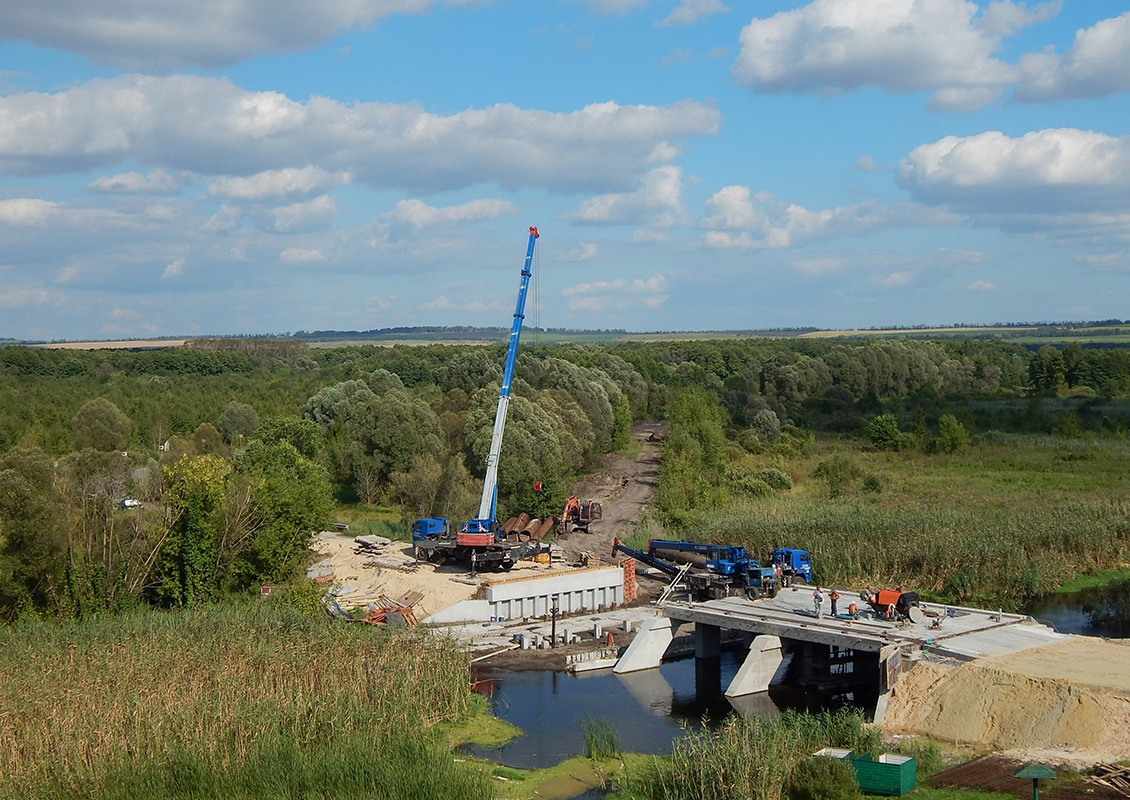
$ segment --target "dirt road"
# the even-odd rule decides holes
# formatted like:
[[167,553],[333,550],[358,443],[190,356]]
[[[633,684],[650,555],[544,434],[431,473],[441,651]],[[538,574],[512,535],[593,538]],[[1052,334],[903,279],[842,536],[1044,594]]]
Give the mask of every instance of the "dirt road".
[[587,476],[576,486],[575,493],[583,500],[593,499],[601,503],[603,515],[601,520],[592,524],[589,533],[573,532],[559,540],[559,544],[564,548],[567,562],[578,560],[584,552],[594,554],[605,560],[610,559],[614,538],[624,539],[634,532],[644,508],[650,500],[658,481],[659,473],[659,446],[657,440],[666,434],[666,422],[646,421],[632,424],[631,440],[639,445],[639,451],[634,461],[619,454],[606,455],[602,470]]

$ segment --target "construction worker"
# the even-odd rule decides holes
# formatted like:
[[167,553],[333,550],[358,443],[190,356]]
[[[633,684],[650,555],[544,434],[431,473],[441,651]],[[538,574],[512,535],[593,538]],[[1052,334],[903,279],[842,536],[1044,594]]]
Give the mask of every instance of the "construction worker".
[[831,613],[832,617],[838,617],[837,602],[840,597],[839,593],[833,588],[832,588],[829,594]]
[[822,617],[822,611],[823,595],[821,590],[818,586],[813,593],[815,615],[818,619]]
[[853,619],[858,619],[859,615],[858,608],[856,603],[853,602],[848,605],[848,615]]

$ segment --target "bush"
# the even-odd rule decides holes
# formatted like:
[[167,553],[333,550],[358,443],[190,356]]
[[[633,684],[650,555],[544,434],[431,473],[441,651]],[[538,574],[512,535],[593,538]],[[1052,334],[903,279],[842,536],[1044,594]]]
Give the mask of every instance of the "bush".
[[881,477],[873,473],[869,473],[863,476],[861,487],[864,492],[877,494],[881,492],[883,488],[883,483]]
[[868,436],[872,444],[876,449],[894,451],[902,449],[903,439],[899,426],[898,418],[891,414],[882,414],[871,419],[867,427]]
[[783,470],[775,468],[769,468],[759,472],[758,477],[775,490],[788,490],[792,488],[793,484],[791,476]]
[[725,478],[727,487],[736,495],[746,497],[766,497],[773,495],[773,488],[763,477],[763,471],[753,469],[748,466],[736,465],[727,468]]
[[836,758],[825,756],[817,756],[800,761],[791,773],[788,791],[789,800],[859,800],[862,795],[854,768],[849,762]]
[[827,482],[830,496],[834,498],[843,495],[860,475],[860,468],[850,457],[842,453],[838,453],[818,465],[814,471],[813,475]]

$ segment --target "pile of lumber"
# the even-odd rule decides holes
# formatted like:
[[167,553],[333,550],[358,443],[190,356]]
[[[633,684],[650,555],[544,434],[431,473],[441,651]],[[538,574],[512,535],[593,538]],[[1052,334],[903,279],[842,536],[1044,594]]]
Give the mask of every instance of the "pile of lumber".
[[423,599],[423,593],[411,591],[398,598],[392,598],[387,595],[380,595],[378,603],[371,604],[368,614],[361,620],[371,625],[384,624],[403,624],[415,626],[418,622],[414,615],[414,605]]
[[1094,767],[1092,775],[1085,777],[1088,782],[1112,789],[1130,798],[1130,766],[1124,766],[1112,764],[1099,764]]
[[393,541],[384,537],[372,535],[358,536],[354,541],[353,551],[357,554],[371,556],[364,566],[395,569],[404,572],[414,572],[419,568],[414,560],[405,558],[402,554],[388,551]]

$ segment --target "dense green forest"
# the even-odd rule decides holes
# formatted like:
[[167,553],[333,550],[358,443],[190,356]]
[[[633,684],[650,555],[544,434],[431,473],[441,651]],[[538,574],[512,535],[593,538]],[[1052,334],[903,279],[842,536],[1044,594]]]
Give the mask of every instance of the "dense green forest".
[[[155,350],[84,351],[0,347],[0,608],[4,619],[23,613],[79,615],[143,603],[179,607],[294,576],[305,554],[308,532],[329,521],[336,503],[378,503],[398,507],[405,521],[421,515],[469,516],[476,504],[502,369],[502,346],[449,345],[312,348],[297,340],[220,339]],[[857,477],[860,465],[821,450],[833,441],[851,442],[866,457],[940,459],[1021,434],[1120,441],[1130,421],[1130,354],[1128,350],[1044,347],[1036,352],[998,341],[852,341],[805,339],[735,339],[527,346],[520,355],[500,472],[500,516],[525,509],[542,516],[558,508],[577,476],[599,465],[602,454],[624,448],[633,419],[670,418],[655,524],[704,536],[755,535],[748,520],[781,514],[782,504],[747,509],[740,524],[719,525],[716,517],[758,497],[813,496],[789,489],[800,479],[829,488],[821,512],[883,485],[883,470]],[[879,577],[914,571],[914,565],[877,563],[856,570]],[[982,591],[984,576],[973,574],[947,587],[958,594]],[[1126,534],[1115,532],[1104,553],[1125,553]],[[801,518],[798,538],[810,537]]]

